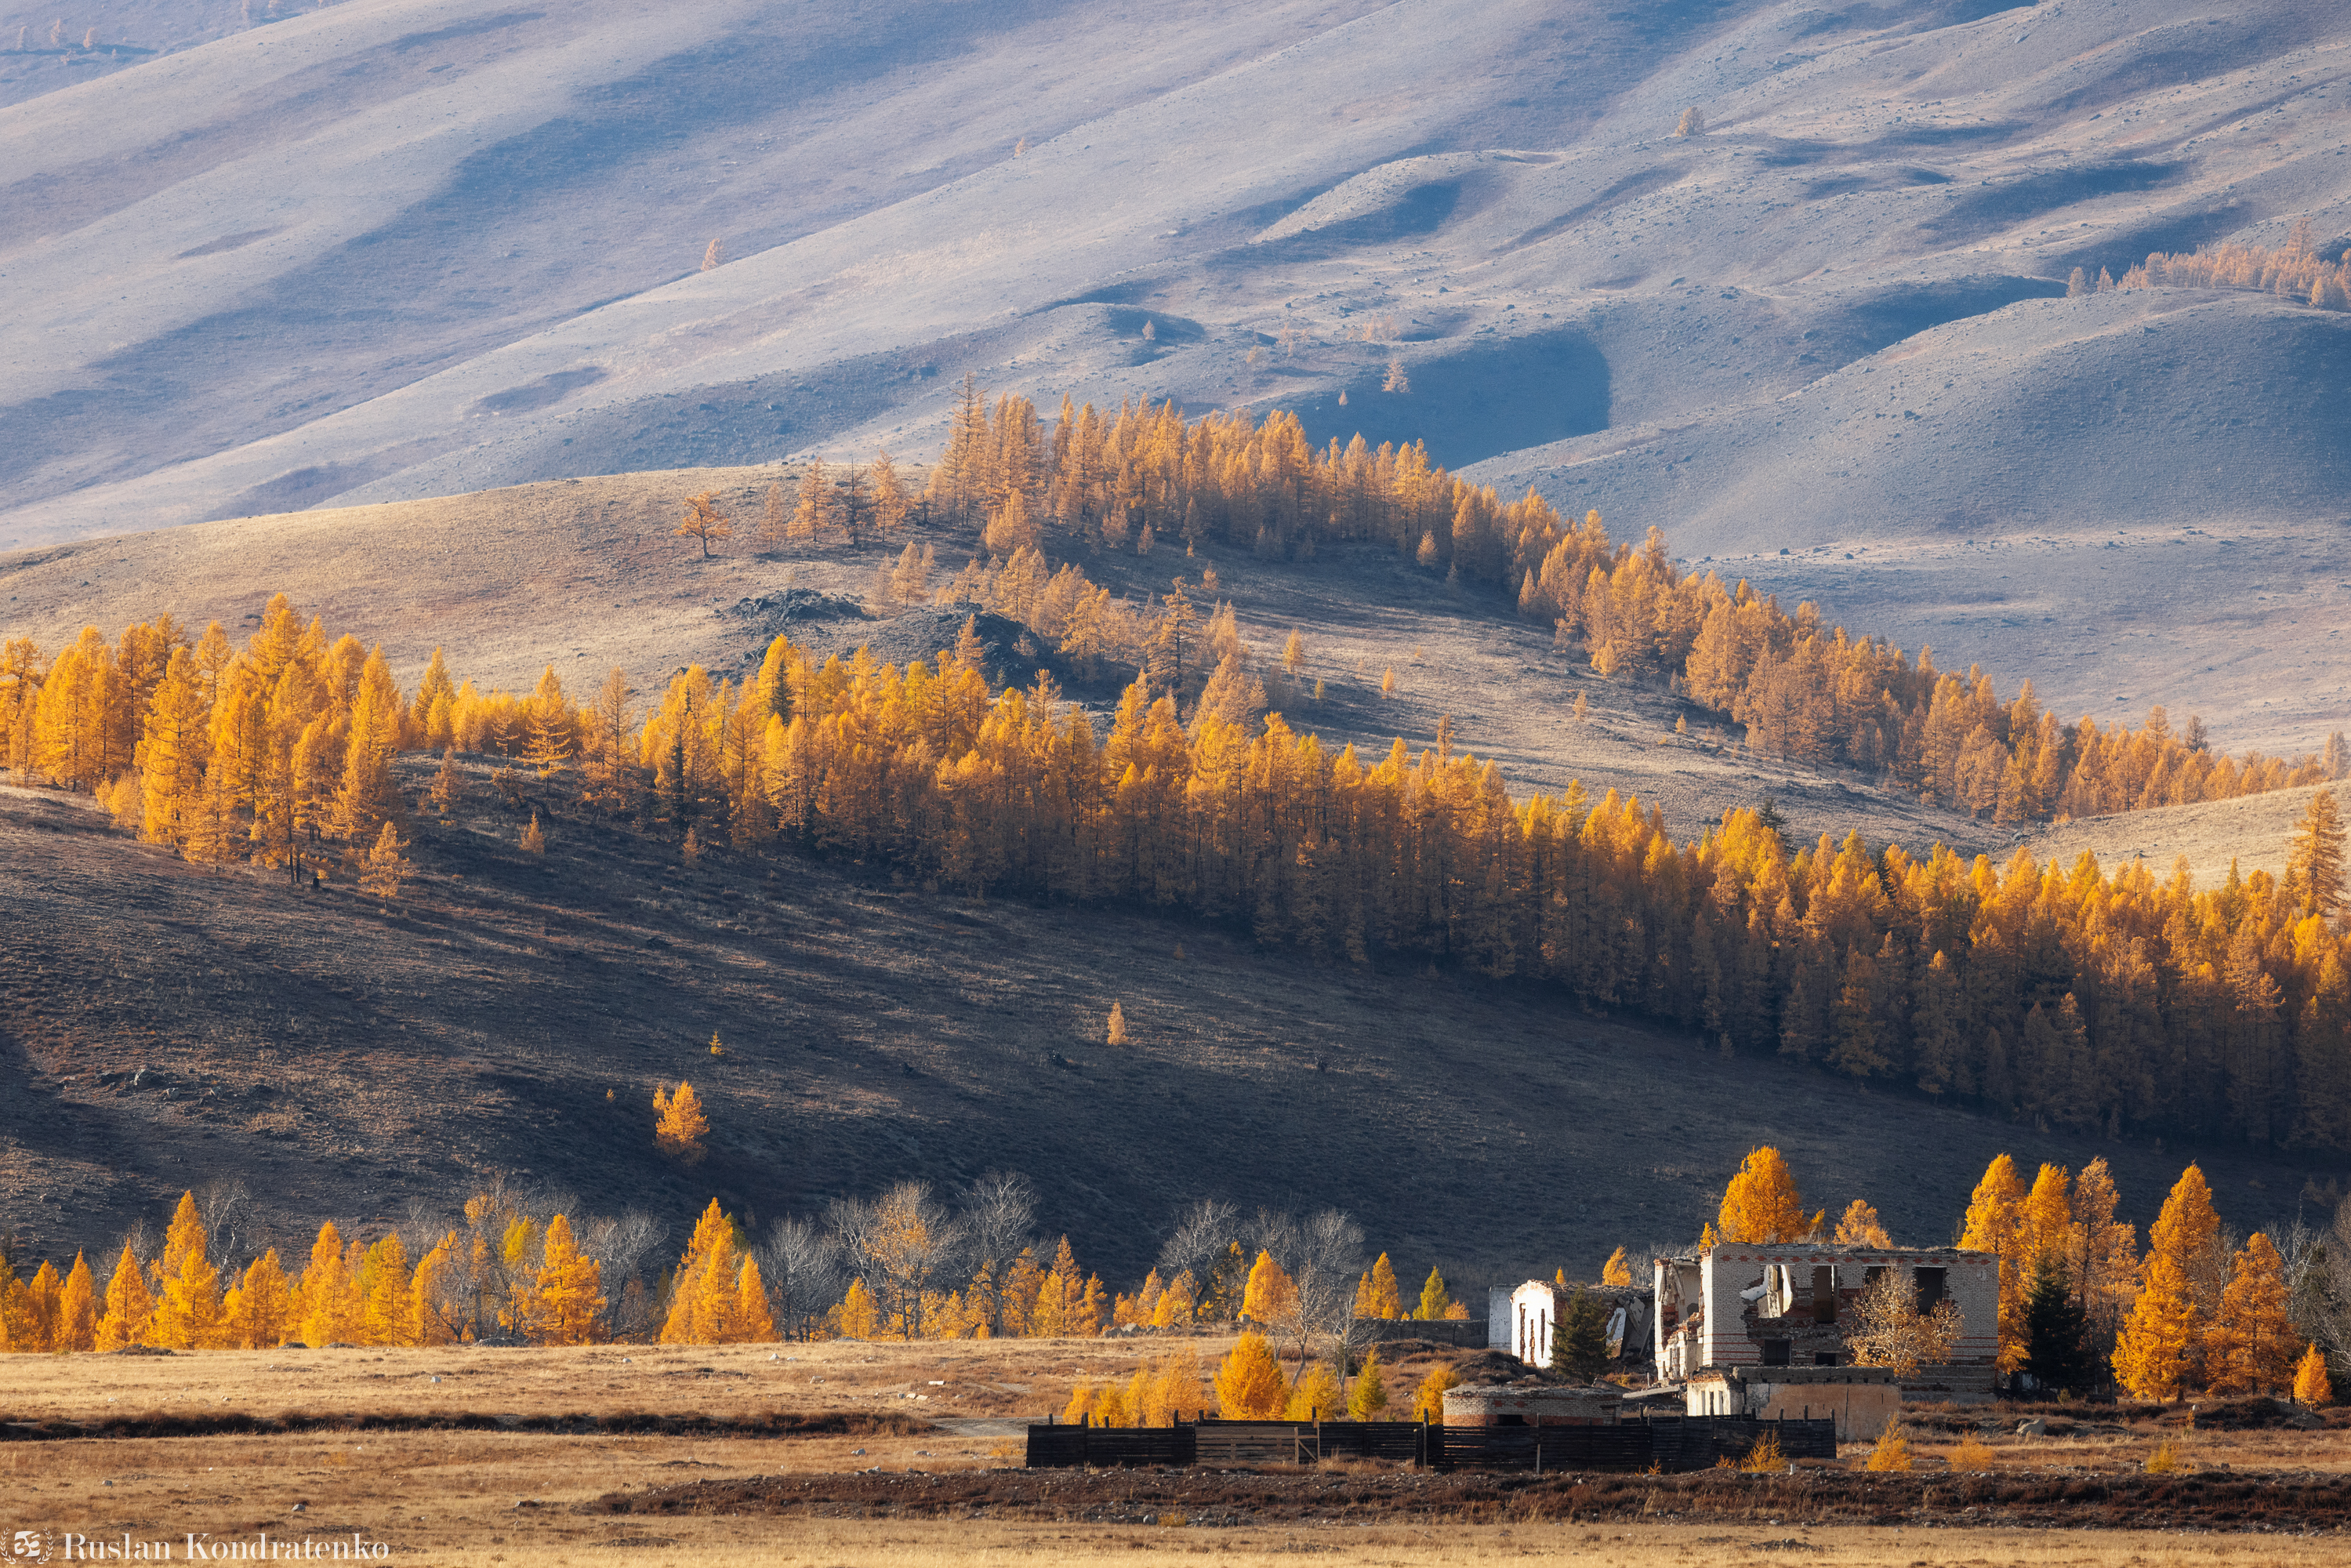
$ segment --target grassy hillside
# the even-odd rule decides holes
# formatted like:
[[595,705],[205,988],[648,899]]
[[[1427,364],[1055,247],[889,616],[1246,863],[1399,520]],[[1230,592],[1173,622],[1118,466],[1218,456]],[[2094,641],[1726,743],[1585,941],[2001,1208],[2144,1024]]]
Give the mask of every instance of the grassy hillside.
[[[281,1242],[326,1217],[383,1223],[417,1200],[445,1210],[493,1170],[570,1190],[591,1210],[646,1206],[676,1228],[713,1193],[765,1218],[913,1175],[946,1182],[1004,1165],[1027,1170],[1049,1195],[1046,1219],[1110,1278],[1141,1274],[1174,1210],[1195,1197],[1352,1209],[1406,1270],[1437,1263],[1465,1285],[1594,1266],[1614,1244],[1687,1239],[1748,1146],[1768,1141],[1787,1150],[1816,1206],[1868,1195],[1899,1239],[1944,1241],[1989,1157],[2114,1162],[2131,1216],[2145,1220],[2190,1152],[2206,1158],[2226,1218],[2247,1228],[2291,1216],[2310,1171],[2279,1159],[2057,1136],[1760,1061],[1725,1061],[1690,1040],[1570,1012],[1553,996],[1423,969],[1312,966],[1231,935],[1110,909],[967,903],[858,867],[712,852],[687,868],[673,845],[572,817],[552,787],[507,806],[475,769],[470,800],[449,826],[416,824],[417,882],[389,906],[340,883],[298,892],[265,873],[208,871],[130,841],[83,801],[12,789],[0,797],[0,897],[22,910],[0,998],[0,1214],[42,1252],[104,1247],[183,1187],[225,1174],[246,1179]],[[714,1155],[691,1172],[665,1164],[651,1142],[653,1088],[687,1076],[709,1100]],[[544,858],[517,845],[530,809],[549,831]],[[1110,1003],[1123,1006],[1131,1044],[1102,1044]]]
[[2227,877],[2232,862],[2241,876],[2266,870],[2273,878],[2284,875],[2294,833],[2318,789],[2332,789],[2342,803],[2343,785],[2304,786],[2238,800],[2082,820],[2044,830],[2027,843],[2038,859],[2069,865],[2086,851],[2109,870],[2132,860],[2144,860],[2158,876],[2168,876],[2175,861],[2184,857],[2199,886],[2217,885]]
[[[165,610],[197,631],[215,618],[234,633],[251,631],[269,593],[283,591],[333,629],[381,644],[411,691],[436,645],[445,645],[452,673],[486,689],[528,690],[549,664],[579,700],[616,664],[648,695],[675,668],[695,662],[723,675],[756,664],[775,627],[731,609],[791,585],[869,601],[881,549],[759,552],[753,534],[767,486],[781,483],[788,507],[800,470],[776,465],[594,476],[449,497],[218,522],[0,556],[0,627],[56,651],[89,623],[108,631]],[[1259,660],[1270,666],[1292,629],[1305,638],[1307,661],[1298,684],[1274,679],[1268,695],[1297,728],[1384,753],[1392,736],[1423,747],[1450,714],[1460,747],[1499,759],[1514,793],[1583,781],[1595,800],[1609,788],[1660,804],[1683,834],[1770,792],[1802,838],[1859,830],[1873,838],[1991,852],[2011,835],[1887,790],[1858,773],[1783,763],[1729,747],[1737,736],[1656,687],[1595,677],[1582,650],[1556,651],[1549,630],[1520,619],[1494,596],[1448,587],[1377,547],[1332,547],[1309,563],[1270,562],[1219,546],[1187,558],[1179,541],[1151,555],[1081,550],[1077,562],[1096,583],[1142,600],[1183,574],[1197,599],[1229,601]],[[674,532],[684,496],[713,490],[738,530],[712,560]],[[881,621],[793,622],[794,640],[845,657],[865,640],[894,641]],[[940,584],[981,549],[970,530],[939,528],[914,536],[935,551]],[[1100,710],[1117,695],[1109,685],[1072,692]],[[1591,712],[1586,723],[1571,720],[1579,694]],[[1395,696],[1380,694],[1388,669],[1399,679]]]

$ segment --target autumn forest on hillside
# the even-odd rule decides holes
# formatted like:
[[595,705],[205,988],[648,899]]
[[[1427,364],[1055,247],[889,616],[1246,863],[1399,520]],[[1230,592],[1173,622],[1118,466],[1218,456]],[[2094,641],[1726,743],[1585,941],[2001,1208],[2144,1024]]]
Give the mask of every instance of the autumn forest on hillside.
[[[1962,860],[1944,848],[1784,841],[1767,808],[1735,810],[1687,840],[1635,799],[1510,794],[1497,767],[1455,749],[1447,726],[1426,750],[1332,751],[1268,706],[1267,682],[1305,701],[1301,642],[1260,657],[1204,572],[1147,605],[1115,598],[1043,548],[1150,548],[1163,535],[1311,558],[1322,539],[1384,542],[1436,570],[1506,589],[1618,679],[1671,679],[1740,718],[1761,748],[1834,753],[2004,819],[2214,797],[2331,778],[2342,759],[2219,758],[2157,716],[2138,730],[2060,726],[2025,694],[2003,706],[1984,676],[1965,680],[1673,565],[1655,533],[1641,550],[1612,544],[1594,516],[1572,528],[1533,494],[1510,506],[1427,467],[1419,449],[1306,448],[1293,419],[1064,409],[1049,439],[1020,399],[986,404],[968,385],[952,443],[915,503],[888,464],[840,479],[812,468],[789,507],[778,489],[758,526],[783,546],[904,533],[914,507],[982,525],[988,559],[931,588],[932,541],[903,542],[876,597],[985,605],[1059,649],[1067,667],[1132,674],[1104,731],[1051,684],[995,690],[973,641],[900,669],[859,655],[815,661],[780,636],[739,684],[691,667],[640,714],[623,671],[579,701],[549,672],[531,694],[480,693],[434,657],[414,693],[402,693],[385,658],[274,600],[241,649],[215,623],[193,639],[167,616],[47,656],[20,638],[0,656],[0,740],[14,778],[95,792],[128,828],[191,859],[353,879],[384,897],[414,884],[409,852],[464,787],[454,753],[485,754],[564,781],[582,811],[703,846],[870,858],[956,891],[1137,904],[1229,925],[1334,963],[1439,962],[1696,1030],[1724,1051],[1775,1056],[2105,1133],[2172,1132],[2284,1145],[2351,1147],[2351,953],[2331,918],[2341,902],[2342,832],[2329,791],[2315,794],[2288,873],[2192,888],[2184,873]],[[418,748],[449,755],[430,789],[404,798],[391,759]],[[701,497],[679,531],[724,543],[733,523]]]

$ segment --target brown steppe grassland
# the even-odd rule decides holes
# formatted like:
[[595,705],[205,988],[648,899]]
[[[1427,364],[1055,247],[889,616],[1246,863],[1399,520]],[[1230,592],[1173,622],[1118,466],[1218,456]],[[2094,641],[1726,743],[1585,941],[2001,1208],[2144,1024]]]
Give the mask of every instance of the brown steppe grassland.
[[[175,1153],[115,1179],[115,1150],[12,1124],[0,1159],[0,1560],[198,1560],[273,1550],[430,1563],[1134,1561],[1138,1553],[1354,1562],[2069,1563],[2351,1562],[2351,1425],[2332,1390],[2351,1370],[2351,1206],[2316,1176],[2351,1145],[2351,942],[2342,927],[2344,739],[2296,758],[2221,755],[2195,718],[2080,719],[1675,562],[1667,544],[1460,484],[1415,448],[1309,447],[1293,419],[992,403],[968,384],[943,458],[627,476],[65,547],[0,562],[0,829],[23,932],[0,988],[9,1092],[59,1126],[118,1125]],[[1180,1032],[1158,956],[1120,978],[1119,943],[1184,956],[1374,1016],[1432,990],[1472,1030],[1573,1012],[1627,1051],[1664,1038],[1731,1083],[1823,1082],[2012,1139],[2022,1156],[1807,1209],[1802,1186],[1846,1180],[1770,1146],[1690,1150],[1675,1215],[1609,1214],[1602,1246],[1541,1260],[1563,1285],[1645,1283],[1649,1250],[1706,1240],[1860,1243],[1958,1244],[2000,1255],[2000,1364],[2022,1392],[1986,1406],[1921,1406],[1835,1456],[1651,1475],[1429,1469],[1358,1458],[1232,1469],[1026,1469],[1029,1422],[1441,1417],[1448,1385],[1646,1377],[1599,1354],[1593,1297],[1572,1297],[1548,1372],[1414,1324],[1484,1317],[1427,1262],[1478,1187],[1408,1213],[1367,1170],[1355,1212],[1265,1199],[1088,1219],[1092,1265],[1054,1221],[1063,1171],[967,1157],[944,1180],[885,1115],[920,1093],[976,1094],[943,1054],[750,1083],[761,969],[835,1009],[930,1009],[924,985],[978,995],[1000,960],[1073,1044],[1004,1053],[1061,1121],[1113,1121],[1130,1160],[1174,1160],[1141,1123],[1217,1101],[1114,1064]],[[659,1075],[595,1061],[558,1115],[505,1098],[434,1125],[469,1036],[434,961],[521,1034],[533,986],[603,1019],[720,991],[745,998]],[[287,1004],[224,972],[149,976],[207,917],[303,925],[348,950],[303,1029],[378,1035],[340,1064],[259,1049]],[[845,1176],[778,1187],[749,1122],[866,1108],[816,1145]],[[1199,1027],[1196,1057],[1261,1100],[1247,1021]],[[1327,1124],[1318,1083],[1370,1067],[1333,1047],[1293,1066],[1280,1094]],[[2263,1232],[2232,1225],[2224,1189],[2262,1188]],[[1030,946],[1064,940],[1091,957],[1049,972]],[[852,924],[938,955],[852,946]],[[1102,1166],[1119,1203],[1148,1183]]]

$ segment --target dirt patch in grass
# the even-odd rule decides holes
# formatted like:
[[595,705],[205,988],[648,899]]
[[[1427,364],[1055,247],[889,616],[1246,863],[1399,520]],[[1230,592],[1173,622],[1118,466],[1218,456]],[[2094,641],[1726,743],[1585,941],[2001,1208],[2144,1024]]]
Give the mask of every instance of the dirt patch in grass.
[[1260,1525],[1291,1522],[1706,1521],[1779,1523],[2307,1531],[2351,1526],[2351,1494],[2334,1479],[2262,1476],[1879,1475],[1821,1469],[1763,1477],[1724,1471],[1678,1477],[1569,1475],[1541,1478],[1410,1471],[1332,1473],[1168,1469],[1113,1472],[966,1471],[952,1473],[810,1475],[716,1480],[600,1497],[579,1511],[605,1515],[788,1514],[823,1518],[983,1518],[1115,1523],[1164,1522],[1173,1514],[1192,1524]]

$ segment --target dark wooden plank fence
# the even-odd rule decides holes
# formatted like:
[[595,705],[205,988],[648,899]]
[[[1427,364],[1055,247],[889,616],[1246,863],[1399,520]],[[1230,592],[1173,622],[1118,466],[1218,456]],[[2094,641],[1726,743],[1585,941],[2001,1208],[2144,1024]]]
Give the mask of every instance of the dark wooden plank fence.
[[1633,1472],[1647,1470],[1654,1460],[1650,1435],[1641,1424],[1617,1424],[1587,1426],[1458,1426],[1437,1428],[1442,1435],[1444,1468],[1545,1472],[1576,1470]]
[[1711,1469],[1723,1459],[1738,1464],[1767,1434],[1776,1436],[1783,1458],[1835,1458],[1835,1422],[1828,1419],[1760,1420],[1750,1416],[1656,1416],[1596,1426],[1443,1426],[1407,1422],[1335,1422],[1229,1421],[1208,1417],[1167,1427],[1108,1427],[1050,1424],[1028,1427],[1027,1464],[1031,1468],[1144,1466],[1310,1464],[1343,1455],[1452,1469],[1639,1472],[1654,1468],[1669,1472]]
[[1028,1429],[1026,1463],[1029,1468],[1073,1468],[1134,1466],[1187,1466],[1196,1462],[1195,1427],[1187,1424],[1168,1427],[1111,1427],[1054,1424],[1030,1426]]
[[1625,1425],[1645,1427],[1651,1431],[1654,1458],[1660,1469],[1671,1472],[1712,1469],[1725,1458],[1736,1464],[1745,1459],[1755,1445],[1768,1434],[1777,1436],[1782,1458],[1834,1458],[1837,1450],[1834,1419],[1762,1420],[1753,1416],[1649,1416]]

